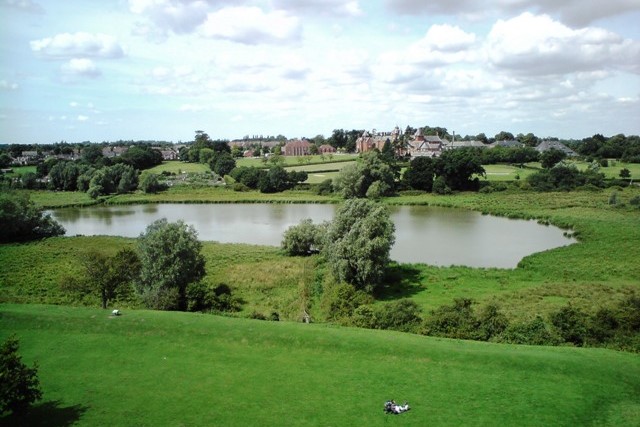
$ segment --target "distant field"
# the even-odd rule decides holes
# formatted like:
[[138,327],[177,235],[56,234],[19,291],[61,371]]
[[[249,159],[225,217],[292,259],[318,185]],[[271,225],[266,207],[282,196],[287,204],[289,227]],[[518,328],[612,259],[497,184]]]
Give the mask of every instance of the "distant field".
[[169,172],[177,174],[186,173],[197,173],[210,172],[210,169],[208,165],[199,163],[190,163],[178,161],[164,161],[163,163],[144,172],[159,174],[163,172]]
[[524,180],[530,175],[536,172],[536,170],[529,167],[522,168],[515,166],[499,164],[495,165],[482,165],[486,172],[486,177],[479,177],[480,180],[495,181],[511,181],[519,179]]
[[[323,156],[318,155],[308,156],[284,156],[280,157],[284,160],[283,166],[302,166],[306,165],[328,163],[346,162],[357,159],[358,155],[354,154],[336,154]],[[237,166],[256,167],[265,167],[268,165],[261,158],[242,158],[237,160]]]
[[[634,426],[640,418],[640,359],[637,355],[607,350],[504,345],[432,338],[387,331],[377,331],[288,322],[270,322],[185,313],[124,310],[122,316],[112,318],[107,310],[50,306],[0,305],[0,340],[13,333],[20,339],[22,356],[27,364],[37,361],[44,398],[23,421],[7,416],[0,418],[1,425],[154,426],[464,426],[469,425],[540,426],[563,425]],[[402,415],[385,415],[382,410],[384,400],[408,401],[412,409]]]
[[23,175],[27,173],[36,173],[36,166],[13,166],[9,168],[13,170],[13,172],[7,175],[10,176],[14,176]]
[[[622,169],[626,168],[630,171],[631,177],[635,181],[640,180],[640,164],[636,163],[624,163],[619,161],[613,160],[609,160],[609,165],[606,167],[600,167],[599,171],[605,174],[606,178],[618,179],[620,178],[619,174]],[[572,162],[581,170],[585,170],[590,164],[586,162]]]

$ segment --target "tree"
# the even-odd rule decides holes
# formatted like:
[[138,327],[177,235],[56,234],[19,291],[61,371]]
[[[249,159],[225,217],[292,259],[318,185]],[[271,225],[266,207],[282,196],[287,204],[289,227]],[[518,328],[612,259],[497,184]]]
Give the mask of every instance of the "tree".
[[480,134],[476,135],[475,139],[483,143],[483,144],[487,144],[489,142],[488,139],[484,133],[478,133]]
[[9,242],[31,240],[61,235],[65,233],[65,229],[48,214],[44,214],[42,209],[30,200],[28,195],[5,192],[0,193],[0,223],[3,225],[0,228],[0,242],[4,243]]
[[620,170],[619,175],[621,178],[626,179],[630,178],[631,176],[630,170],[628,168],[624,168]]
[[138,277],[140,270],[140,259],[134,251],[127,249],[122,249],[111,258],[102,253],[94,251],[87,253],[83,260],[83,264],[85,268],[86,279],[91,290],[96,292],[100,295],[102,308],[107,308],[109,302],[116,298],[124,285],[131,282]]
[[19,348],[19,341],[14,337],[9,337],[2,345],[0,349],[0,414],[9,411],[15,414],[22,414],[27,411],[30,405],[36,401],[42,399],[42,394],[37,373],[37,364],[34,363],[32,368],[27,367],[23,362],[18,352]]
[[537,137],[532,133],[525,134],[527,135],[519,134],[517,137],[518,141],[519,141],[525,144],[525,146],[530,147],[535,147],[539,142],[539,138]]
[[409,167],[405,172],[403,177],[407,185],[413,189],[431,192],[432,189],[435,171],[435,167],[433,159],[426,157],[417,157],[412,160]]
[[141,263],[140,280],[138,290],[148,307],[158,309],[171,309],[186,310],[187,306],[186,292],[188,284],[199,281],[205,276],[205,261],[201,252],[202,244],[197,238],[197,233],[195,229],[181,221],[170,223],[165,219],[161,219],[150,224],[137,240]]
[[12,158],[7,154],[6,153],[2,153],[1,155],[0,153],[0,168],[5,168],[9,166],[12,162]]
[[335,183],[336,191],[340,192],[344,198],[351,198],[355,197],[362,198],[367,197],[367,193],[372,184],[379,182],[374,188],[376,189],[375,194],[371,194],[376,198],[380,196],[387,196],[393,194],[395,185],[395,174],[393,168],[383,160],[381,154],[375,151],[363,153],[354,166],[350,165],[342,169],[340,173],[336,178]]
[[285,231],[281,245],[282,249],[292,256],[304,256],[319,252],[322,247],[326,231],[326,225],[314,225],[311,219],[303,219],[298,225],[292,226]]
[[160,182],[157,174],[147,173],[142,180],[140,187],[141,190],[146,193],[156,193],[165,189],[166,189],[166,185]]
[[509,141],[514,140],[514,137],[512,133],[504,131],[502,131],[495,135],[495,140],[498,141]]
[[553,148],[545,151],[540,154],[540,159],[542,167],[546,169],[550,169],[561,161],[566,158],[567,155],[563,151]]
[[119,160],[122,162],[131,166],[135,169],[142,170],[161,164],[163,159],[162,154],[157,150],[145,145],[137,145],[130,148],[120,156]]
[[97,163],[103,159],[102,146],[95,144],[90,144],[82,150],[82,160],[87,163],[93,165]]
[[474,181],[470,178],[475,174],[485,175],[485,171],[481,164],[480,157],[477,150],[468,148],[460,148],[458,149],[450,150],[443,152],[436,162],[436,175],[444,179],[448,187],[452,190],[466,190],[477,189],[478,182],[477,177]]
[[395,240],[394,234],[395,228],[388,211],[383,205],[365,199],[349,199],[338,210],[334,219],[328,228],[326,241],[323,249],[323,253],[331,266],[336,280],[345,282],[370,293],[382,281],[389,259],[390,250]]
[[222,152],[212,158],[209,164],[212,171],[218,175],[222,177],[229,174],[236,166],[236,162],[232,155],[226,152]]

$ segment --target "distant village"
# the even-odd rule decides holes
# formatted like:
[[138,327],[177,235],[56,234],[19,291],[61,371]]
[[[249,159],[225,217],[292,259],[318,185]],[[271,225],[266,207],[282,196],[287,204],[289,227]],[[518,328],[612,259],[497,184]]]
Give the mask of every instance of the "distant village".
[[[380,132],[376,130],[358,132],[360,136],[355,140],[355,153],[362,153],[374,150],[382,151],[385,145],[389,143],[398,157],[439,157],[444,151],[467,147],[489,149],[497,147],[520,148],[527,146],[524,142],[514,139],[497,140],[493,142],[485,142],[479,140],[457,139],[455,133],[449,136],[425,135],[421,129],[409,133],[396,126],[393,130]],[[288,140],[281,136],[277,138],[246,137],[227,142],[237,157],[262,157],[275,153],[286,156],[331,155],[345,152],[344,148],[337,148],[326,140],[320,142],[304,138]],[[75,160],[80,157],[83,144],[67,144],[62,149],[58,148],[47,150],[39,148],[17,152],[13,144],[9,154],[11,158],[10,165],[16,166],[37,164],[47,158],[57,158],[61,160]],[[163,143],[151,147],[161,153],[163,161],[181,160],[181,150],[188,148],[188,143]],[[126,152],[134,142],[119,141],[114,143],[102,143],[102,155],[107,158],[115,158]],[[541,140],[534,148],[539,152],[553,149],[562,150],[568,157],[577,156],[576,152],[564,144],[556,140]]]

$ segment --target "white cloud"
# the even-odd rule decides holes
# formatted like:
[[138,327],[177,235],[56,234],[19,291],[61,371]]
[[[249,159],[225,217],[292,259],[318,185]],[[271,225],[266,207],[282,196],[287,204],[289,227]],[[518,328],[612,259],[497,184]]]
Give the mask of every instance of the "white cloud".
[[431,50],[446,52],[456,52],[470,48],[475,42],[476,38],[475,34],[465,32],[457,26],[452,26],[445,24],[443,25],[434,25],[430,27],[423,41],[424,45]]
[[538,13],[556,15],[569,25],[576,26],[584,26],[599,19],[620,15],[626,12],[635,11],[640,11],[640,2],[636,0],[565,0],[561,1],[555,0],[518,0],[514,1],[502,0],[486,0],[481,2],[476,0],[432,0],[428,1],[420,0],[386,0],[387,7],[394,12],[401,14],[413,15],[418,14],[434,14],[468,16],[496,13],[506,15],[531,11]]
[[78,115],[76,119],[76,120],[81,122],[88,121],[89,119],[89,117],[84,115]]
[[91,57],[96,58],[119,58],[124,56],[124,51],[115,38],[109,35],[103,34],[92,34],[84,32],[78,32],[76,33],[65,33],[54,35],[56,36],[31,41],[30,46],[33,51],[45,57],[62,59],[83,57],[87,58]]
[[301,38],[301,26],[298,18],[289,15],[281,11],[265,13],[258,7],[234,7],[224,9],[208,14],[207,19],[198,30],[204,37],[223,39],[249,45],[290,43]]
[[65,74],[92,78],[99,77],[101,73],[92,60],[85,58],[73,58],[68,62],[62,65],[61,69]]
[[31,13],[35,13],[39,14],[44,12],[42,6],[37,3],[30,0],[5,0],[1,3],[3,7],[4,6],[13,8],[27,12]]
[[626,40],[611,32],[598,28],[586,28],[574,30],[545,15],[537,16],[526,13],[506,21],[500,20],[493,27],[487,37],[485,48],[489,59],[495,67],[526,75],[552,75],[604,69],[623,69],[640,71],[640,43]]
[[16,83],[9,82],[5,80],[0,80],[0,90],[5,90],[9,91],[16,90],[19,88],[19,85]]
[[328,14],[333,15],[359,16],[363,14],[358,1],[348,0],[273,0],[272,3],[275,8],[287,11],[296,14],[314,15],[319,14],[324,15]]
[[204,22],[209,8],[207,1],[197,0],[193,1],[169,0],[129,0],[129,6],[131,11],[136,14],[144,15],[155,25],[162,31],[166,31],[170,30],[176,33],[188,33],[194,31],[197,26]]

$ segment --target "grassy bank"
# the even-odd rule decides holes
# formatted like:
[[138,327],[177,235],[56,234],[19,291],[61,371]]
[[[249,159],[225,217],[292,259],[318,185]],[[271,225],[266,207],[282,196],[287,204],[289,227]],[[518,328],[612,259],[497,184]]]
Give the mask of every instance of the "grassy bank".
[[[405,426],[446,425],[636,425],[640,413],[640,360],[637,356],[608,350],[512,346],[430,338],[385,331],[373,331],[278,322],[268,322],[169,312],[125,311],[121,317],[111,317],[105,310],[67,307],[1,305],[0,339],[14,333],[21,339],[21,351],[27,364],[37,359],[44,398],[25,422],[29,425],[212,425],[231,426],[262,425],[321,426],[336,425],[401,425]],[[383,415],[382,402],[391,398],[409,402],[413,409],[399,416]],[[0,420],[3,425],[16,425],[15,418],[5,417]]]

